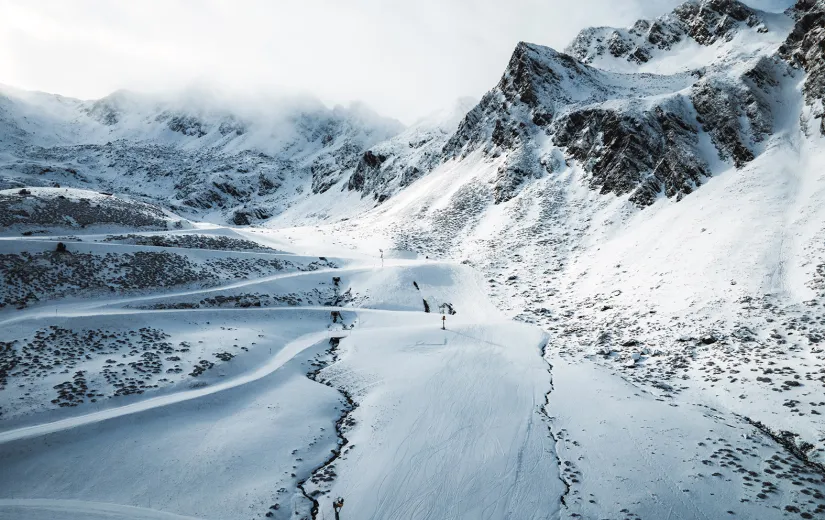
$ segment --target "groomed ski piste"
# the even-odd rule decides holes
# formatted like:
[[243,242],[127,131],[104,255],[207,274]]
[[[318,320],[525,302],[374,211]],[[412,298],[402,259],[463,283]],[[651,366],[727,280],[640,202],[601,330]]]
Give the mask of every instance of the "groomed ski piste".
[[[330,256],[337,268],[298,271],[198,289],[172,290],[44,304],[2,313],[5,341],[24,341],[51,326],[74,331],[103,330],[108,337],[128,337],[128,331],[162,330],[169,344],[187,343],[191,350],[174,356],[182,366],[191,355],[217,363],[199,375],[140,376],[144,392],[109,397],[108,379],[101,378],[107,358],[128,364],[142,357],[136,351],[77,354],[78,360],[67,376],[56,372],[44,378],[11,377],[16,384],[6,389],[0,447],[3,470],[0,518],[181,518],[332,517],[331,499],[345,496],[347,514],[372,517],[505,517],[543,518],[557,511],[562,487],[547,420],[542,411],[551,378],[540,352],[547,338],[538,328],[506,321],[485,299],[470,268],[447,262],[385,258]],[[334,292],[363,294],[359,305],[290,304],[242,308],[158,308],[161,303],[258,292],[270,295],[308,293],[334,285],[333,277],[341,287]],[[76,391],[77,406],[50,406],[54,383],[82,370],[87,395],[101,395],[94,402]],[[126,246],[98,243],[93,235],[68,244],[68,255]],[[50,238],[34,240],[4,240],[5,250],[41,249]],[[453,308],[444,331],[438,307],[446,302]],[[230,252],[196,250],[198,256],[225,256]],[[292,264],[305,265],[311,259],[297,253]],[[213,356],[222,351],[235,355],[224,363]],[[434,308],[424,313],[424,300]],[[66,351],[58,363],[68,364]]]
[[[341,518],[374,519],[727,518],[783,518],[801,492],[814,498],[822,488],[776,441],[728,412],[649,394],[587,356],[566,356],[552,345],[560,340],[535,326],[509,320],[488,301],[480,275],[469,266],[398,251],[378,252],[365,236],[365,249],[349,249],[318,230],[246,230],[199,226],[187,232],[136,232],[127,246],[99,235],[2,239],[3,252],[69,255],[165,251],[197,263],[232,258],[240,265],[250,256],[279,258],[280,272],[249,271],[218,283],[82,292],[32,301],[0,312],[4,341],[27,345],[5,383],[0,438],[0,519],[164,519],[334,518],[332,501],[344,498]],[[259,244],[258,252],[133,245],[145,237],[181,234],[233,238],[220,244]],[[781,468],[794,477],[760,481],[755,476],[768,466]],[[68,251],[51,252],[61,239]]]

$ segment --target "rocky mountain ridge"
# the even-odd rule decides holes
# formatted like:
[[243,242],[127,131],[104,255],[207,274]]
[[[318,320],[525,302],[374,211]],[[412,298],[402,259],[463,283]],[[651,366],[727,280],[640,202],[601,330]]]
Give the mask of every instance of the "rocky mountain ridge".
[[[464,160],[476,151],[497,165],[493,194],[495,204],[511,200],[529,181],[578,164],[587,172],[586,186],[604,195],[626,196],[638,207],[650,206],[662,196],[679,200],[699,187],[725,163],[741,168],[762,152],[796,68],[806,73],[805,96],[813,119],[821,119],[823,91],[823,2],[802,0],[784,15],[761,12],[735,0],[691,0],[656,20],[641,20],[628,29],[597,28],[583,30],[564,52],[523,42],[516,47],[499,83],[471,109],[466,101],[450,112],[407,128],[357,107],[328,109],[313,101],[292,102],[299,108],[230,110],[208,94],[164,102],[122,92],[92,102],[9,92],[0,98],[0,137],[8,152],[0,167],[3,187],[56,184],[123,192],[160,203],[179,213],[242,225],[269,220],[299,202],[343,191],[361,211],[382,203],[444,163]],[[683,58],[688,48],[711,60],[699,65]]]
[[123,91],[93,102],[7,89],[0,96],[0,144],[7,154],[0,164],[0,182],[4,188],[25,185],[58,185],[114,191],[158,202],[175,211],[242,225],[266,219],[286,207],[295,196],[322,193],[354,169],[364,149],[397,134],[404,127],[399,122],[381,117],[362,106],[328,108],[310,99],[278,100],[275,105],[249,106],[233,111],[212,99],[156,100]]

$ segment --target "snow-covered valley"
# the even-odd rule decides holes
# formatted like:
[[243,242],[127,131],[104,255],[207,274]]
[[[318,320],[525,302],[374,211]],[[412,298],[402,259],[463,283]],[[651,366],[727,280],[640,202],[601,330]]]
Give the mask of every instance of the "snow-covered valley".
[[499,83],[477,102],[461,99],[454,107],[405,127],[360,105],[330,109],[309,99],[258,100],[265,109],[245,109],[201,92],[162,99],[122,91],[93,102],[2,88],[0,100],[0,519],[472,519],[573,518],[594,519],[825,518],[825,51],[825,2],[801,0],[785,13],[759,11],[732,0],[690,0],[669,14],[622,29],[586,28],[564,52],[528,43],[518,43]]

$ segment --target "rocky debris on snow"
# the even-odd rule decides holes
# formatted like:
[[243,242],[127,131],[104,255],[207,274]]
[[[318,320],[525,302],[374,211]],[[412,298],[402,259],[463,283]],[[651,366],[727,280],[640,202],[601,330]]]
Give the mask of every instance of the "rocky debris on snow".
[[298,293],[297,292],[282,294],[249,293],[220,295],[204,298],[198,301],[167,301],[135,306],[133,308],[158,310],[173,309],[224,308],[253,308],[287,306],[306,306],[313,305],[337,307],[352,306],[358,306],[367,300],[366,296],[355,293],[350,289],[342,293],[329,288],[312,290]]
[[[39,389],[42,382],[57,379],[61,381],[53,387],[58,393],[47,402],[60,407],[72,407],[102,399],[144,393],[172,383],[169,378],[188,370],[191,377],[197,377],[217,365],[213,361],[193,359],[192,345],[187,342],[171,343],[171,335],[157,328],[145,327],[136,330],[86,329],[79,330],[53,325],[35,332],[32,336],[11,342],[0,344],[0,392],[12,385],[26,391],[20,399],[28,402],[27,409],[47,405],[45,395],[41,396]],[[212,354],[222,363],[228,362],[240,352],[249,348],[236,346],[238,353],[219,351]],[[64,375],[71,373],[72,377],[66,380]]]
[[0,228],[30,230],[42,227],[81,228],[93,225],[102,225],[111,224],[130,228],[150,230],[165,230],[173,224],[160,207],[144,203],[124,200],[119,198],[102,196],[93,192],[45,188],[37,188],[35,194],[28,190],[23,194],[9,190],[0,192]]
[[215,285],[221,280],[260,277],[287,270],[308,271],[335,266],[331,262],[318,260],[304,265],[277,258],[248,257],[240,258],[211,258],[197,260],[180,254],[154,251],[137,251],[133,253],[115,253],[97,254],[74,252],[63,254],[52,252],[8,254],[0,254],[0,275],[4,283],[0,289],[0,308],[10,306],[22,308],[36,302],[68,296],[94,292],[135,291],[156,288],[167,288],[194,284]]
[[182,248],[234,251],[265,252],[275,253],[279,251],[248,240],[219,235],[185,234],[143,235],[129,234],[127,235],[112,235],[105,237],[102,241],[134,245],[161,247]]

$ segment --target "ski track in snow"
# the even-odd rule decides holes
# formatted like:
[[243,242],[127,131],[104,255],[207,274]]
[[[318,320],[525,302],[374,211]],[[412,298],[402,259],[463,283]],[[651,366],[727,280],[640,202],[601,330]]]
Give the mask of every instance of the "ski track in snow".
[[[231,436],[220,438],[220,463],[232,466],[236,449],[245,452],[237,471],[247,470],[273,440],[293,450],[250,473],[259,483],[250,496],[249,483],[219,500],[201,496],[198,505],[159,495],[151,486],[139,493],[75,484],[71,495],[54,492],[56,483],[33,472],[19,483],[0,482],[13,493],[0,501],[0,518],[48,518],[56,513],[66,518],[157,520],[181,518],[246,518],[238,504],[251,500],[253,517],[306,518],[317,503],[317,518],[328,518],[335,496],[346,497],[345,518],[499,519],[601,517],[607,511],[624,511],[629,518],[679,518],[705,520],[734,512],[761,518],[780,518],[782,503],[797,490],[780,481],[762,505],[737,473],[713,472],[704,464],[731,446],[756,456],[756,464],[741,463],[740,470],[760,473],[771,457],[785,455],[777,444],[734,415],[689,403],[658,398],[587,358],[558,357],[553,347],[561,338],[545,336],[537,327],[508,321],[483,300],[478,282],[467,269],[448,261],[388,260],[383,268],[354,256],[342,268],[286,273],[199,289],[170,290],[76,304],[56,302],[5,314],[2,324],[31,327],[51,321],[89,323],[106,317],[137,323],[175,323],[222,328],[252,320],[254,330],[274,330],[307,312],[312,320],[285,337],[278,350],[222,380],[212,380],[202,387],[177,390],[85,414],[81,408],[44,415],[44,421],[0,432],[0,458],[14,471],[30,464],[26,450],[40,450],[42,471],[59,474],[62,457],[70,456],[81,472],[95,471],[74,457],[94,445],[95,432],[103,432],[113,445],[131,446],[138,458],[154,456],[131,444],[130,437],[146,443],[159,423],[199,439],[198,427],[212,403],[222,403],[218,413],[243,433],[246,423],[268,439],[241,445]],[[132,304],[241,289],[280,290],[272,282],[308,285],[333,276],[365,285],[371,307],[313,305],[253,308],[137,309]],[[262,393],[264,403],[286,398],[293,401],[290,415],[312,417],[314,405],[326,410],[307,422],[317,434],[294,436],[283,421],[268,427],[269,419],[242,403]],[[278,389],[295,369],[303,376],[302,389],[331,387],[347,397],[328,393],[303,401]],[[198,441],[173,441],[165,450],[184,461],[180,470],[197,468]],[[448,330],[440,331],[440,314],[422,313],[421,298],[451,302],[460,313],[448,319]],[[330,312],[339,312],[355,329],[327,328]],[[324,361],[321,350],[331,337],[341,338],[333,359]],[[123,465],[123,471],[144,471],[136,460]],[[214,472],[203,467],[198,478],[210,482]],[[170,421],[180,410],[193,419]],[[316,351],[316,372],[305,366]],[[41,479],[24,492],[26,478]],[[179,470],[164,466],[174,480]],[[713,501],[695,498],[717,495]]]
[[262,378],[272,373],[301,352],[313,345],[329,338],[329,333],[325,331],[305,335],[289,343],[264,365],[252,372],[219,384],[198,389],[178,392],[92,413],[48,423],[0,432],[0,444],[25,438],[50,434],[99,422],[131,414],[144,412],[161,407],[205,396],[233,388]]
[[[353,399],[357,407],[338,420],[344,432],[350,441],[339,455],[324,463],[319,447],[332,441],[322,427],[320,437],[302,439],[301,453],[290,478],[288,466],[269,467],[266,471],[291,485],[303,480],[319,504],[321,519],[331,511],[331,499],[339,493],[347,499],[346,513],[371,518],[549,518],[557,515],[561,491],[553,443],[540,409],[549,385],[549,375],[539,352],[544,339],[539,329],[506,320],[485,303],[467,269],[452,263],[388,259],[382,268],[353,259],[344,268],[282,274],[200,289],[172,290],[80,303],[52,303],[4,314],[3,327],[33,327],[52,322],[92,323],[105,317],[140,323],[208,324],[201,316],[225,325],[251,320],[264,332],[303,313],[313,313],[317,330],[293,336],[273,355],[225,380],[216,380],[201,387],[170,392],[84,414],[82,407],[42,415],[46,421],[0,432],[0,459],[14,469],[31,462],[19,454],[33,448],[41,452],[43,472],[59,462],[60,457],[82,452],[94,432],[108,432],[100,439],[146,438],[161,418],[187,410],[194,421],[211,402],[229,403],[277,384],[287,366],[300,363],[334,336],[344,335],[336,361],[320,371],[313,385],[338,387]],[[40,519],[55,513],[70,518],[157,520],[203,516],[207,518],[245,518],[247,514],[218,501],[214,512],[204,504],[180,505],[179,500],[153,498],[151,489],[132,495],[121,487],[73,485],[74,495],[54,491],[45,477],[24,493],[24,482],[0,481],[0,517],[23,514]],[[285,280],[301,285],[336,275],[367,284],[372,308],[316,306],[251,308],[139,309],[124,306],[160,298],[192,297],[233,289],[252,289]],[[310,503],[295,490],[287,501],[281,489],[255,490],[255,518],[271,512],[277,518],[308,516]],[[440,314],[423,313],[422,296],[434,305],[450,300],[460,314],[448,317],[448,331],[440,331]],[[336,310],[357,327],[351,331],[323,327],[324,317]],[[182,470],[196,463],[187,452],[199,444],[176,447],[175,457],[184,459]],[[340,404],[319,417],[327,421],[342,414]],[[168,427],[188,432],[190,423],[177,420]],[[309,400],[294,413],[315,415]],[[142,471],[136,459],[122,467],[124,471]],[[229,437],[223,450],[241,449]],[[153,456],[136,445],[137,458]],[[88,472],[85,462],[77,462],[76,471]],[[170,465],[166,470],[174,476],[179,471]],[[338,473],[328,482],[329,471]],[[198,497],[208,504],[215,499]]]

